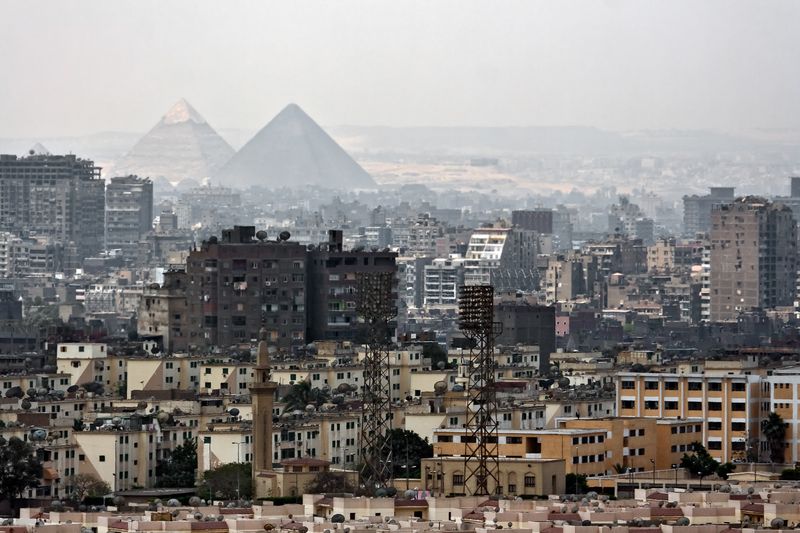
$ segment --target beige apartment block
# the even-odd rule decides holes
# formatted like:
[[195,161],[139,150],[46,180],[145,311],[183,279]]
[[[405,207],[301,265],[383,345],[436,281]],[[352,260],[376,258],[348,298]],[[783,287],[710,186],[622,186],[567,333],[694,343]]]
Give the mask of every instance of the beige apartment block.
[[617,414],[621,417],[668,419],[702,419],[702,431],[697,437],[717,460],[725,462],[745,459],[749,447],[758,439],[760,432],[760,421],[765,415],[764,402],[768,396],[768,391],[764,391],[764,384],[759,376],[740,374],[691,374],[619,373],[617,384]]

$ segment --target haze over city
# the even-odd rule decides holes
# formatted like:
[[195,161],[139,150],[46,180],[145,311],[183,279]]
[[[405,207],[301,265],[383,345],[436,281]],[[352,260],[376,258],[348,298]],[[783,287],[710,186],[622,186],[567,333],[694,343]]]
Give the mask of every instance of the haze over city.
[[800,64],[794,59],[800,40],[792,22],[800,18],[800,5],[790,1],[763,4],[744,1],[637,1],[413,2],[220,2],[206,1],[69,2],[11,1],[0,5],[0,55],[9,74],[0,86],[0,137],[73,136],[109,131],[144,132],[158,113],[180,97],[187,97],[218,128],[244,129],[251,133],[289,102],[297,102],[323,125],[452,126],[549,126],[578,125],[617,130],[644,129],[710,129],[737,133],[761,128],[800,129]]

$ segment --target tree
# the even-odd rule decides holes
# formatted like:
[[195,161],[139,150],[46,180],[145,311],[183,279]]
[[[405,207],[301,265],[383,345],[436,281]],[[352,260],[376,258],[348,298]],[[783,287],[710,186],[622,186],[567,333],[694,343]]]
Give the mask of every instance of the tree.
[[716,473],[720,467],[719,462],[714,459],[700,442],[694,442],[692,446],[694,453],[692,454],[684,453],[680,464],[682,468],[687,469],[691,474],[700,476],[701,486],[703,477]]
[[34,447],[16,437],[11,437],[0,446],[0,492],[0,499],[10,501],[15,505],[26,489],[38,486],[43,472],[42,462],[36,457]]
[[207,471],[202,474],[204,496],[208,499],[214,498],[231,499],[239,497],[245,499],[251,499],[253,494],[252,477],[252,467],[251,463],[227,463]]
[[[386,434],[391,443],[392,455],[392,465],[393,477],[421,477],[421,459],[433,457],[433,448],[431,444],[416,433],[412,431],[403,429],[392,429]],[[406,460],[408,460],[408,473],[406,470]]]
[[719,465],[716,471],[717,476],[724,480],[727,480],[730,473],[736,470],[736,465],[730,462],[726,462]]
[[565,489],[568,494],[572,490],[576,494],[585,494],[589,489],[587,481],[587,476],[584,474],[567,473],[565,480]]
[[774,412],[769,414],[767,419],[763,420],[761,426],[762,432],[767,442],[770,454],[770,461],[776,463],[784,463],[786,425],[781,416]]
[[443,368],[446,368],[449,364],[447,351],[437,342],[424,342],[422,352],[424,358],[429,358],[431,361],[431,369],[439,369],[441,363]]
[[302,410],[304,411],[307,405],[312,405],[318,407],[330,400],[330,396],[328,392],[318,388],[312,388],[308,381],[302,381],[294,385],[284,397],[283,399],[286,404],[286,411]]
[[70,478],[70,484],[73,488],[72,494],[75,500],[81,502],[87,496],[91,497],[104,496],[110,493],[112,489],[108,483],[98,478],[92,474],[82,473]]
[[339,493],[350,493],[354,492],[355,488],[348,478],[346,474],[328,471],[321,471],[312,478],[305,486],[305,493],[312,494]]
[[189,488],[195,486],[197,465],[197,443],[196,439],[186,439],[182,445],[177,446],[167,458],[159,461],[156,468],[157,479],[156,486],[160,488],[166,487],[171,488]]

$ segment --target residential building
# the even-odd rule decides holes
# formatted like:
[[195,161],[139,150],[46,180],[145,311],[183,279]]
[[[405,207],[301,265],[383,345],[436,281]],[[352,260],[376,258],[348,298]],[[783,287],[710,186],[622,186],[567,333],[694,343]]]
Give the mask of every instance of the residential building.
[[100,169],[90,160],[80,159],[73,155],[56,156],[45,154],[20,157],[13,155],[0,155],[0,230],[10,232],[20,237],[35,236],[48,237],[68,250],[68,266],[73,269],[80,266],[80,261],[103,250],[105,182],[100,176]]
[[144,235],[152,230],[153,218],[153,183],[148,179],[135,176],[112,177],[106,188],[105,211],[105,236],[106,250],[114,250],[119,249],[125,257],[132,260],[136,258],[140,241]]
[[711,187],[709,194],[701,196],[696,195],[686,196],[683,197],[684,210],[684,235],[693,239],[698,234],[708,233],[711,229],[711,217],[712,207],[728,203],[733,202],[734,198],[734,187]]
[[774,204],[760,197],[742,197],[731,203],[714,206],[712,210],[712,224],[710,236],[710,320],[720,322],[736,321],[740,313],[758,309],[769,309],[781,306],[793,306],[796,295],[797,271],[797,226],[790,209],[782,204]]

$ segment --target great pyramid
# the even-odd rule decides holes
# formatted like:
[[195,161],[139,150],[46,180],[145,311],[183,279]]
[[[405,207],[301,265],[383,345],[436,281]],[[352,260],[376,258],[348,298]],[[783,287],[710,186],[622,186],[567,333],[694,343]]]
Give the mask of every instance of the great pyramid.
[[360,166],[318,125],[297,104],[289,104],[232,157],[216,176],[217,181],[239,187],[260,186],[269,188],[314,185],[334,189],[375,188],[375,183],[369,174]]
[[135,174],[154,178],[161,177],[174,181],[190,178],[200,179],[214,175],[234,154],[234,150],[205,120],[185,99],[180,99],[154,127],[135,144],[131,151],[109,169],[115,175]]

